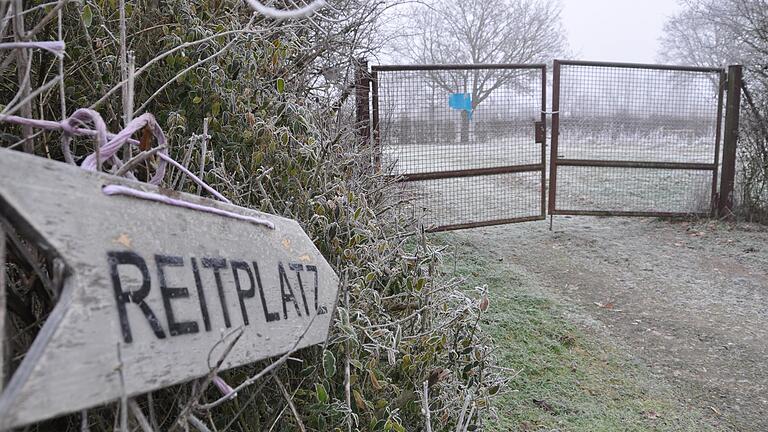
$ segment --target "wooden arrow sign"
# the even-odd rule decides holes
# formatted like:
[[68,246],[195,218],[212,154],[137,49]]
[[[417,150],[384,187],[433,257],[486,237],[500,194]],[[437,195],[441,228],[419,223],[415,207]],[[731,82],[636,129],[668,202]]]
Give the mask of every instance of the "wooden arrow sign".
[[[133,396],[207,375],[227,347],[226,338],[238,329],[244,332],[223,363],[224,370],[325,341],[338,293],[338,277],[295,221],[108,175],[0,148],[0,211],[18,230],[43,245],[66,262],[67,275],[58,301],[20,366],[14,372],[0,398],[0,430],[17,427],[116,400],[124,395]],[[105,186],[164,196],[201,207],[197,210],[129,196],[106,196]],[[199,210],[204,208],[233,213],[239,219]],[[274,229],[244,218],[260,218]]]

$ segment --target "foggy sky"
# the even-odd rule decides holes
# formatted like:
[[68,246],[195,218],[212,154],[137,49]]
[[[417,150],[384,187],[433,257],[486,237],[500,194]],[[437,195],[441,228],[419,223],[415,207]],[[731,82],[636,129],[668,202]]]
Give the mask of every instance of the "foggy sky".
[[656,63],[659,47],[659,39],[662,34],[662,28],[667,18],[677,12],[680,8],[676,0],[560,0],[563,7],[562,20],[572,52],[571,58],[581,60]]

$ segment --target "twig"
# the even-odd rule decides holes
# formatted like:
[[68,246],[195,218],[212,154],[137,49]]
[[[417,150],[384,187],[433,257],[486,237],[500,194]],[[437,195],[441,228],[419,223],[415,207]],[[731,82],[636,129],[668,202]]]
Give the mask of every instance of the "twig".
[[[199,178],[202,179],[204,178],[205,170],[205,163],[207,150],[208,132],[208,128],[209,118],[205,117],[203,121],[203,131],[201,147],[201,151],[199,171]],[[198,184],[197,194],[200,195],[202,187]]]
[[90,431],[89,427],[88,418],[88,411],[86,410],[82,410],[80,414],[81,414],[81,422],[80,431],[83,432],[88,432]]
[[213,59],[217,58],[228,50],[238,39],[234,38],[222,48],[216,52],[205,58],[200,60],[181,71],[161,86],[150,96],[143,103],[134,113],[135,116],[145,109],[149,104],[152,101],[170,85],[188,72]]
[[39,262],[32,254],[32,253],[22,240],[16,233],[9,221],[0,215],[0,227],[4,232],[7,244],[12,244],[18,252],[31,268],[42,284],[45,290],[52,299],[56,298],[58,294],[55,290],[56,288],[48,275],[39,264]]
[[[348,409],[352,412],[351,390],[350,357],[351,357],[349,340],[346,342],[345,365],[345,376],[344,380],[345,394],[345,399]],[[344,291],[344,307],[349,311],[349,285],[345,284],[343,287]],[[352,418],[350,415],[347,422],[348,428],[348,432],[352,432]],[[346,273],[345,278],[346,280]]]
[[124,367],[121,350],[121,345],[118,341],[117,346],[117,353],[119,365],[118,366],[121,388],[120,411],[120,432],[129,432],[128,427],[128,400],[125,386]]
[[11,107],[7,107],[2,113],[4,115],[11,115],[20,109],[26,106],[36,97],[42,93],[48,90],[56,84],[60,82],[63,76],[58,75],[48,82],[42,86],[38,88],[33,92],[29,93],[25,98],[20,101],[15,105]]
[[[0,2],[0,14],[3,18],[0,21],[0,39],[4,38],[8,23],[11,21],[13,8],[10,2]],[[29,13],[33,8],[26,10],[25,13]],[[0,67],[0,72],[2,69]]]
[[44,133],[44,131],[38,131],[31,135],[20,140],[13,144],[8,147],[9,150],[12,150],[20,146],[25,144],[26,142],[30,141]]
[[209,428],[199,419],[190,413],[188,417],[188,422],[200,432],[211,432]]
[[277,212],[274,207],[268,194],[265,189],[261,180],[270,172],[272,168],[261,174],[257,176],[255,180],[260,191],[266,200],[269,207],[270,212],[276,214]]
[[[188,168],[191,158],[191,154],[193,149],[195,145],[195,135],[189,138],[186,148],[181,160],[181,165]],[[182,190],[185,184],[186,180],[184,172],[180,172],[172,177],[172,183],[171,181],[172,188],[178,190]]]
[[[60,77],[63,77],[59,81],[60,106],[61,116],[62,121],[67,117],[66,100],[66,96],[64,80],[64,55],[60,55],[58,59],[58,72]],[[57,11],[58,18],[57,31],[59,41],[63,41],[63,23],[62,8]]]
[[[188,401],[182,409],[170,431],[174,431],[182,423],[187,429],[187,423],[188,417],[191,413],[197,402],[219,371],[221,367],[231,351],[240,339],[244,333],[242,326],[230,334],[238,333],[227,346],[216,363],[211,369],[203,381],[196,387]],[[222,343],[224,338],[212,347],[208,354],[208,363],[210,367],[210,358],[214,349]],[[223,399],[228,400],[233,397],[238,393],[234,391],[226,395]]]
[[[133,119],[133,112],[135,93],[134,94],[135,56],[132,50],[127,55],[126,75],[127,81],[127,85],[125,89],[125,94],[123,102],[123,109],[124,125],[129,124]],[[127,146],[124,156],[124,160],[128,160],[132,158],[132,146]]]
[[127,84],[121,88],[122,94],[123,116],[124,126],[128,124],[132,115],[132,110],[129,114],[128,110],[130,104],[128,92],[130,85],[130,80],[128,76],[127,50],[126,43],[126,21],[125,0],[119,0],[118,4],[119,18],[119,32],[120,36],[119,41],[119,62],[121,79]]
[[[99,59],[94,48],[94,44],[90,34],[89,27],[85,25],[85,21],[81,19],[76,21],[78,21],[85,40],[85,46],[89,55],[90,64],[96,76],[102,76],[102,69],[99,63]],[[101,80],[96,80],[97,89],[99,94],[105,94],[105,83]],[[111,104],[107,104],[106,108],[109,112],[112,119],[117,117]],[[122,87],[123,83],[120,84],[109,91],[112,92]],[[81,2],[79,9],[79,13],[82,14],[84,2]],[[96,103],[89,108],[95,109]],[[77,69],[80,71],[81,67]]]
[[[25,75],[16,93],[12,99],[8,102],[7,102],[3,112],[16,105],[18,101],[22,96],[24,86],[26,86],[30,79],[30,75],[32,60],[31,55],[27,60],[26,70]],[[9,55],[8,59],[15,57],[10,55]]]
[[[264,30],[252,30],[248,29],[253,20],[243,29],[222,32],[194,41],[181,44],[174,47],[158,55],[150,60],[135,72],[137,77],[154,64],[162,60],[166,57],[178,51],[192,47],[220,37],[239,34],[256,34],[260,35],[264,33]],[[124,80],[114,86],[102,96],[99,100],[92,104],[89,108],[94,109],[104,102],[119,89],[128,82]]]
[[3,17],[0,20],[0,39],[5,39],[5,30],[8,26],[8,23],[11,19],[11,11],[14,9],[11,6],[11,2],[0,2],[0,17]]
[[269,430],[268,431],[268,432],[272,432],[280,419],[285,411],[288,407],[289,406],[285,405],[278,414],[275,418],[271,425]]
[[160,431],[157,421],[154,405],[153,395],[151,392],[147,394],[147,399],[149,415],[152,428],[156,431]]
[[467,418],[466,419],[466,423],[463,428],[461,432],[467,432],[471,422],[471,420],[474,415],[476,408],[477,407],[473,404],[471,408],[470,412]]
[[68,0],[61,0],[41,19],[37,23],[31,30],[23,35],[24,40],[29,40],[33,39],[33,36],[43,28],[44,28],[47,23],[56,16],[58,15],[59,10],[65,6],[68,2]]
[[137,402],[132,398],[128,403],[132,413],[139,424],[139,425],[143,432],[153,432],[152,427],[144,415],[139,406]]
[[164,149],[168,146],[162,145],[153,148],[149,150],[144,151],[138,154],[127,162],[121,167],[118,170],[115,174],[117,176],[122,176],[147,159]]
[[422,409],[424,413],[425,419],[425,432],[432,432],[431,423],[431,415],[429,407],[429,384],[427,379],[423,383],[423,390]]
[[242,405],[238,411],[232,418],[229,422],[222,430],[227,432],[242,414],[255,400],[260,394],[260,389],[266,384],[266,380],[254,388],[252,394],[248,400]]
[[196,181],[200,185],[207,191],[220,200],[227,203],[231,203],[232,202],[217,191],[199,179],[185,167],[166,154],[161,152],[157,154],[161,158],[178,169],[189,177]]
[[306,428],[301,420],[290,395],[277,375],[273,370],[271,373],[273,379],[274,379],[282,393],[285,399],[293,414],[296,421],[301,432],[306,432]]
[[[22,100],[27,102],[20,105],[22,110],[22,116],[28,118],[32,118],[32,111],[31,104],[27,98],[31,92],[31,87],[28,80],[24,79],[25,75],[30,72],[28,67],[24,67],[27,63],[27,56],[30,54],[24,49],[16,49],[17,72]],[[15,0],[14,5],[14,10],[15,14],[14,21],[14,41],[18,42],[23,41],[25,33],[24,26],[24,20],[22,16],[23,10],[23,0]],[[24,125],[22,128],[22,135],[25,140],[29,138],[32,134],[32,130],[31,126]],[[24,143],[24,151],[30,153],[34,153],[34,143],[30,140]]]
[[[35,11],[35,10],[47,8],[50,6],[56,5],[60,1],[56,1],[48,2],[36,5],[27,9],[23,11],[23,14],[26,15]],[[11,18],[7,16],[0,21],[0,36],[4,35],[2,26]],[[0,6],[1,4],[4,2],[0,2]]]
[[464,402],[456,427],[455,432],[463,432],[464,420],[472,397],[472,393],[468,392],[465,398]]
[[[281,365],[294,353],[306,334],[311,329],[314,322],[318,315],[314,315],[307,326],[302,333],[296,340],[288,351],[276,361],[271,364],[255,375],[247,379],[234,389],[234,393],[240,392],[242,390],[255,382]],[[198,409],[203,410],[208,410],[217,407],[231,398],[231,396],[225,396],[213,402],[206,404],[197,406]]]
[[768,137],[768,127],[766,127],[766,122],[756,105],[753,98],[751,93],[743,81],[741,87],[744,94],[745,98],[753,113],[753,115],[758,119],[757,123],[759,126],[764,137]]
[[517,371],[511,368],[509,368],[493,364],[492,364],[488,366],[490,367],[499,370],[514,373],[513,377],[518,375],[522,372],[522,368],[518,370]]

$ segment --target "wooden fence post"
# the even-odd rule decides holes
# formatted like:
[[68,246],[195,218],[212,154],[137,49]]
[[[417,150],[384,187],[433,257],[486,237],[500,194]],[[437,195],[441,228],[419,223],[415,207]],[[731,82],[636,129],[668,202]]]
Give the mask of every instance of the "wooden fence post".
[[731,65],[728,69],[727,98],[723,150],[722,171],[720,189],[719,217],[729,219],[733,217],[734,190],[739,126],[739,120],[743,67],[740,65]]

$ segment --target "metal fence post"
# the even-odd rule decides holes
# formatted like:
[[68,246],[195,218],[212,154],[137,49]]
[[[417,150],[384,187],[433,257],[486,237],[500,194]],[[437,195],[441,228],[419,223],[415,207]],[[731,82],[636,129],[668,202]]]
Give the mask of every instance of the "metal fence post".
[[725,125],[723,145],[723,159],[720,189],[719,216],[729,218],[733,217],[734,189],[737,152],[737,145],[739,129],[739,120],[743,67],[740,65],[731,65],[728,69],[727,97]]
[[537,142],[540,142],[541,146],[541,204],[541,217],[545,220],[547,212],[547,178],[546,174],[547,152],[547,144],[546,140],[547,128],[547,70],[546,66],[542,66],[541,73],[541,89],[542,93],[541,98],[541,104],[540,127],[537,127],[537,134],[541,134],[537,138]]
[[553,80],[551,129],[550,150],[549,194],[548,199],[548,209],[550,217],[550,230],[552,226],[552,217],[556,211],[557,183],[557,167],[559,136],[559,123],[560,117],[559,113],[560,105],[560,85],[561,63],[558,59],[553,61]]
[[379,92],[378,88],[379,84],[378,77],[378,72],[372,71],[370,76],[371,100],[372,115],[371,116],[371,130],[373,141],[375,159],[374,161],[374,165],[377,170],[381,170],[382,156],[381,135],[379,117]]
[[361,58],[358,63],[355,78],[356,123],[356,128],[359,134],[361,143],[367,146],[370,136],[370,122],[369,99],[369,94],[370,76],[368,70],[368,63],[366,59]]
[[720,166],[721,149],[723,126],[723,117],[725,101],[725,92],[727,88],[727,73],[725,68],[721,70],[719,80],[717,114],[717,120],[715,134],[714,169],[713,171],[710,204],[710,217],[716,218],[718,214],[720,203],[718,187],[719,183],[719,170]]

